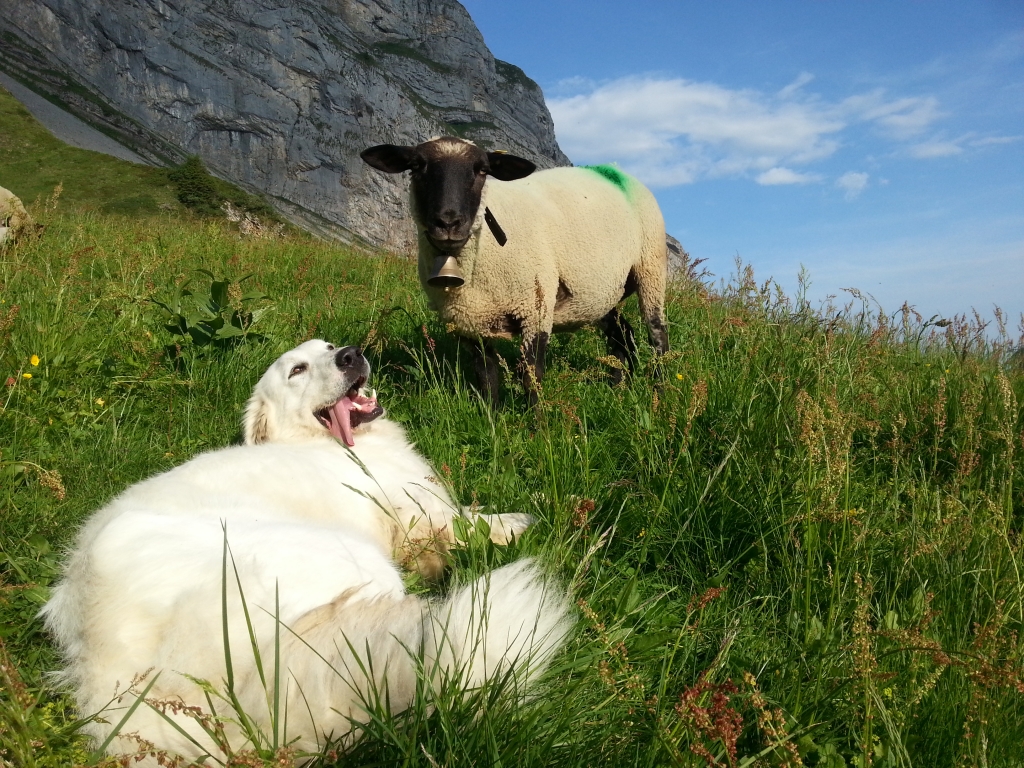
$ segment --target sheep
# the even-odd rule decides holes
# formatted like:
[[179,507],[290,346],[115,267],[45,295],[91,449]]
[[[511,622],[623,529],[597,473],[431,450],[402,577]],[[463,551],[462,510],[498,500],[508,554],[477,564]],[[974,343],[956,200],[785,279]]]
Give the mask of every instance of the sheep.
[[[664,308],[668,261],[663,216],[650,190],[612,165],[557,168],[536,172],[533,162],[510,154],[485,151],[466,140],[443,136],[414,146],[378,145],[361,152],[361,158],[373,168],[388,173],[411,171],[411,206],[418,233],[419,277],[430,304],[443,322],[471,347],[482,394],[493,403],[498,399],[502,376],[490,340],[521,336],[520,376],[532,402],[544,374],[546,349],[550,333],[595,324],[606,334],[609,352],[625,366],[632,366],[637,355],[633,331],[617,306],[635,291],[651,344],[659,356],[669,350]],[[612,370],[612,383],[621,379],[622,369]]]
[[33,221],[25,209],[20,199],[7,189],[0,187],[0,245],[10,242],[12,243],[23,235],[32,230],[33,226]]

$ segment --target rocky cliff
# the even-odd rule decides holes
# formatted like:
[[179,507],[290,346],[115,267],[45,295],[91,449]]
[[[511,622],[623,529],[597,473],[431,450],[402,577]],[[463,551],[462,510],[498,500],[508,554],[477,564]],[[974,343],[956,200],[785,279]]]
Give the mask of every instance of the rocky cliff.
[[0,69],[111,135],[154,163],[166,164],[197,153],[214,173],[260,193],[296,223],[324,234],[402,250],[412,243],[404,180],[368,170],[357,156],[364,147],[379,143],[415,144],[437,134],[461,135],[489,148],[506,149],[548,167],[569,163],[555,141],[552,122],[539,87],[516,66],[494,59],[465,9],[453,0],[0,0]]

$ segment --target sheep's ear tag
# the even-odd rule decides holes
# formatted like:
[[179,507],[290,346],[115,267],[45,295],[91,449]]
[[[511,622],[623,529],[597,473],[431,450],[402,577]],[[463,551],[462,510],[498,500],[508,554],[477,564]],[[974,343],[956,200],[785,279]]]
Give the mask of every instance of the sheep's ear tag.
[[503,247],[507,241],[507,237],[502,229],[489,209],[490,208],[485,207],[484,219],[498,244]]

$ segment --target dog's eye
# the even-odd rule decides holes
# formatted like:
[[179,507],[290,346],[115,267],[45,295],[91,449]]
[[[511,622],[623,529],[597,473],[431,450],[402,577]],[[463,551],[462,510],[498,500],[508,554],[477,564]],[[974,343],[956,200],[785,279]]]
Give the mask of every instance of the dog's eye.
[[336,347],[332,344],[327,344],[327,350],[329,351],[333,351],[335,348]]
[[301,363],[294,366],[291,370],[289,374],[289,378],[291,378],[306,371],[308,369],[308,365],[305,363]]

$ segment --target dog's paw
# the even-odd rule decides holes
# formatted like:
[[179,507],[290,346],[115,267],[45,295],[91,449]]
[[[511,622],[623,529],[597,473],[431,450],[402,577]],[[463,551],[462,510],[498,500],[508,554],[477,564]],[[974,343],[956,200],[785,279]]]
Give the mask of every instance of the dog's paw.
[[519,537],[527,528],[535,522],[533,516],[523,513],[506,513],[502,514],[480,515],[490,526],[490,540],[497,544],[508,544],[515,538]]

